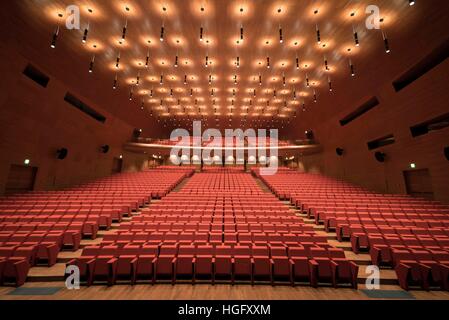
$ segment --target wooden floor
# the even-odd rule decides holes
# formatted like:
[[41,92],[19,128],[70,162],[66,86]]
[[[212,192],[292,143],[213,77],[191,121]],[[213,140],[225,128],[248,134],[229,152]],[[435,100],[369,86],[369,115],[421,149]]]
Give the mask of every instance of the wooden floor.
[[[23,288],[61,288],[57,293],[50,295],[7,295],[14,292],[15,288],[0,288],[0,300],[126,300],[369,300],[370,298],[364,291],[342,288],[335,289],[326,287],[315,288],[304,286],[297,287],[260,285],[255,286],[247,285],[205,285],[199,284],[194,286],[187,284],[165,285],[138,285],[134,286],[126,285],[81,287],[80,290],[69,290],[65,288],[64,282],[40,282],[38,283],[26,283]],[[437,291],[409,291],[411,299],[428,299],[449,300],[449,293]],[[385,285],[380,288],[386,291],[402,291],[398,286]]]
[[[439,291],[424,291],[420,290],[405,292],[399,287],[395,272],[391,269],[381,269],[381,287],[375,296],[365,288],[366,266],[371,264],[369,255],[365,253],[357,254],[350,251],[350,242],[337,242],[335,233],[326,233],[323,226],[315,226],[316,233],[327,235],[329,244],[344,249],[346,257],[359,265],[359,289],[321,287],[299,286],[293,287],[286,285],[281,286],[238,284],[234,285],[220,284],[213,286],[209,284],[177,284],[173,286],[169,284],[158,284],[153,286],[149,284],[141,284],[133,286],[125,284],[120,284],[110,287],[99,285],[88,287],[82,287],[78,290],[67,290],[64,283],[65,263],[71,259],[81,256],[82,249],[75,252],[63,251],[58,255],[58,263],[52,267],[35,267],[30,270],[27,282],[19,291],[12,287],[0,287],[0,300],[32,300],[36,299],[45,300],[230,300],[356,300],[379,299],[427,299],[449,300],[449,292]],[[97,240],[82,240],[82,247],[100,243],[104,235],[118,228],[119,224],[114,224],[110,231],[100,231]],[[313,224],[315,220],[310,220],[293,208],[290,208],[307,223]],[[31,295],[36,288],[43,289],[44,295]],[[257,182],[265,192],[270,192],[259,179]],[[182,188],[184,182],[180,187],[173,191],[176,192]]]

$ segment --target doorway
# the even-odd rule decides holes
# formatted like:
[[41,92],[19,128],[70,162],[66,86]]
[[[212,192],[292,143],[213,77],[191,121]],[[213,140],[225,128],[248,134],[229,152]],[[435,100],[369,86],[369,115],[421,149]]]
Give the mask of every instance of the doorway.
[[38,169],[37,167],[33,167],[22,165],[11,165],[6,184],[5,193],[7,196],[12,194],[28,192],[33,190]]
[[117,158],[113,158],[112,173],[113,174],[117,174],[122,172],[123,163],[123,159]]
[[432,200],[434,199],[434,196],[432,184],[431,177],[430,173],[428,169],[421,169],[419,170],[414,170],[404,171],[404,176],[407,193],[408,194],[415,197],[420,197]]

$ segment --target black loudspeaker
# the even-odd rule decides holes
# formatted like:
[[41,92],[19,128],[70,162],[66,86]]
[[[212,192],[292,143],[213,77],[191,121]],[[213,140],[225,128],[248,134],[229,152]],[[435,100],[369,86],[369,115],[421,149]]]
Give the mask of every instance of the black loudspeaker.
[[315,139],[314,138],[314,134],[312,130],[309,130],[305,131],[305,133],[306,139],[311,140]]
[[109,152],[110,148],[110,146],[108,145],[105,145],[101,146],[100,150],[101,152],[106,154],[107,153]]
[[386,154],[382,152],[376,152],[375,155],[375,157],[377,161],[382,163],[385,162],[386,158]]
[[344,152],[344,149],[339,147],[337,148],[336,149],[336,154],[339,156],[343,156]]
[[445,147],[444,152],[446,158],[449,162],[449,147]]
[[133,133],[133,137],[137,139],[138,138],[139,138],[142,132],[142,129],[134,129]]
[[63,160],[67,157],[68,153],[68,149],[64,148],[62,148],[57,150],[57,159],[62,160]]

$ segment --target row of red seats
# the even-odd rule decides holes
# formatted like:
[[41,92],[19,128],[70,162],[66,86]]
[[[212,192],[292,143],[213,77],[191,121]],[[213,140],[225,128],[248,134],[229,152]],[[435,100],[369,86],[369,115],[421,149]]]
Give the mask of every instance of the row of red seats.
[[255,224],[260,223],[297,223],[298,221],[297,217],[290,215],[280,215],[276,214],[272,215],[263,215],[257,216],[253,214],[249,215],[217,215],[211,216],[210,214],[198,215],[183,214],[177,215],[166,215],[158,213],[151,215],[147,214],[133,217],[133,222],[140,223],[203,223],[201,222],[209,223],[215,221],[220,221],[226,223],[236,223],[240,224],[245,223],[251,223]]
[[46,262],[48,266],[53,266],[57,260],[57,256],[61,249],[63,244],[64,234],[61,232],[48,231],[50,232],[13,233],[0,233],[0,256],[7,257],[11,256],[16,247],[28,247],[30,255],[30,265],[34,265],[34,262],[39,263]]
[[437,288],[443,290],[449,290],[449,251],[447,250],[430,249],[394,248],[392,250],[392,261],[400,283],[401,287],[408,290],[410,286],[419,287],[425,290],[429,290],[432,288]]
[[27,235],[34,234],[39,234],[39,235],[44,233],[49,234],[62,233],[62,246],[66,248],[70,248],[75,251],[79,249],[83,232],[85,225],[77,223],[67,224],[62,223],[60,224],[44,224],[32,225],[33,228],[27,228],[27,225],[13,224],[15,225],[0,225],[0,243],[8,242],[13,241],[10,239],[20,239]]
[[210,221],[207,223],[143,223],[138,222],[134,223],[124,223],[120,225],[119,230],[135,230],[156,231],[218,231],[233,232],[237,231],[242,232],[280,232],[278,233],[295,232],[312,231],[314,230],[312,225],[296,221],[293,223],[286,222],[274,223],[246,223],[248,222],[240,223],[215,223]]
[[357,253],[362,249],[369,249],[368,236],[371,235],[379,235],[402,236],[437,236],[435,237],[444,236],[449,236],[449,230],[444,228],[427,228],[415,227],[411,228],[403,227],[393,227],[369,225],[362,225],[358,224],[356,225],[340,226],[337,230],[337,236],[338,240],[349,239],[352,245],[352,250]]
[[344,252],[340,249],[315,247],[306,248],[300,245],[287,248],[283,246],[249,245],[222,246],[202,245],[171,245],[167,244],[160,247],[153,245],[127,245],[121,248],[114,246],[94,247],[85,249],[82,257],[71,261],[67,265],[77,265],[81,272],[82,279],[90,285],[98,281],[106,282],[110,285],[115,284],[117,280],[123,280],[129,281],[133,284],[140,280],[145,279],[154,283],[158,281],[169,281],[174,283],[179,280],[189,280],[193,282],[200,280],[207,280],[213,283],[222,280],[230,281],[243,280],[250,281],[253,285],[256,280],[269,281],[272,285],[277,281],[287,282],[293,285],[297,283],[308,283],[316,287],[321,282],[335,285],[348,285],[357,288],[358,265],[345,259]]
[[63,225],[67,226],[81,224],[82,235],[85,237],[90,237],[95,239],[99,228],[109,229],[112,223],[112,219],[108,216],[88,215],[69,215],[39,216],[33,216],[31,215],[26,217],[20,216],[15,217],[7,216],[0,222],[0,230],[18,229],[22,228],[26,229],[37,224],[36,229],[43,228],[47,228],[48,225],[54,225],[60,228]]
[[27,258],[21,257],[22,254],[20,250],[16,253],[20,256],[14,256],[4,257],[0,256],[0,286],[7,284],[12,284],[16,286],[22,286],[25,282],[30,268],[30,264],[28,263]]
[[359,224],[362,225],[375,225],[391,227],[411,227],[434,228],[449,228],[449,221],[443,220],[439,220],[437,217],[433,216],[432,219],[414,219],[406,218],[392,217],[392,215],[372,215],[371,217],[367,217],[364,215],[357,217],[353,217],[349,218],[345,216],[336,218],[331,218],[324,220],[324,225],[327,232],[333,229],[337,230],[338,228],[342,229],[344,226],[355,225]]
[[313,231],[293,233],[272,233],[230,232],[199,232],[179,231],[159,232],[137,231],[133,232],[127,231],[105,235],[103,239],[102,243],[120,243],[124,244],[134,242],[138,242],[145,243],[149,242],[158,244],[165,243],[199,243],[218,244],[243,243],[248,244],[252,243],[259,244],[285,244],[286,246],[293,245],[300,243],[305,246],[318,244],[322,246],[328,246],[327,240],[326,236],[315,235]]

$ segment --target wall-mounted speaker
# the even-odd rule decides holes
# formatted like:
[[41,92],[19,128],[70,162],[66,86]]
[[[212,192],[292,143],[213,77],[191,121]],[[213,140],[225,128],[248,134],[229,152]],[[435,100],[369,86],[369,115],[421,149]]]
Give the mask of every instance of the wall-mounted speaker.
[[68,149],[64,148],[61,148],[57,150],[57,159],[62,160],[63,160],[67,157],[68,153]]
[[108,145],[104,145],[100,147],[100,151],[105,154],[109,152],[110,148],[110,146]]
[[375,157],[377,161],[382,163],[385,162],[386,158],[386,154],[382,152],[376,152],[375,155]]
[[343,156],[344,152],[344,149],[339,147],[337,148],[336,149],[336,154],[339,156]]
[[133,137],[136,139],[139,138],[142,132],[142,129],[136,129],[138,128],[134,129],[133,133]]
[[305,135],[306,139],[310,140],[314,140],[314,132],[311,130],[307,130],[306,132],[305,130]]
[[445,147],[444,152],[446,158],[449,162],[449,146],[447,147]]

